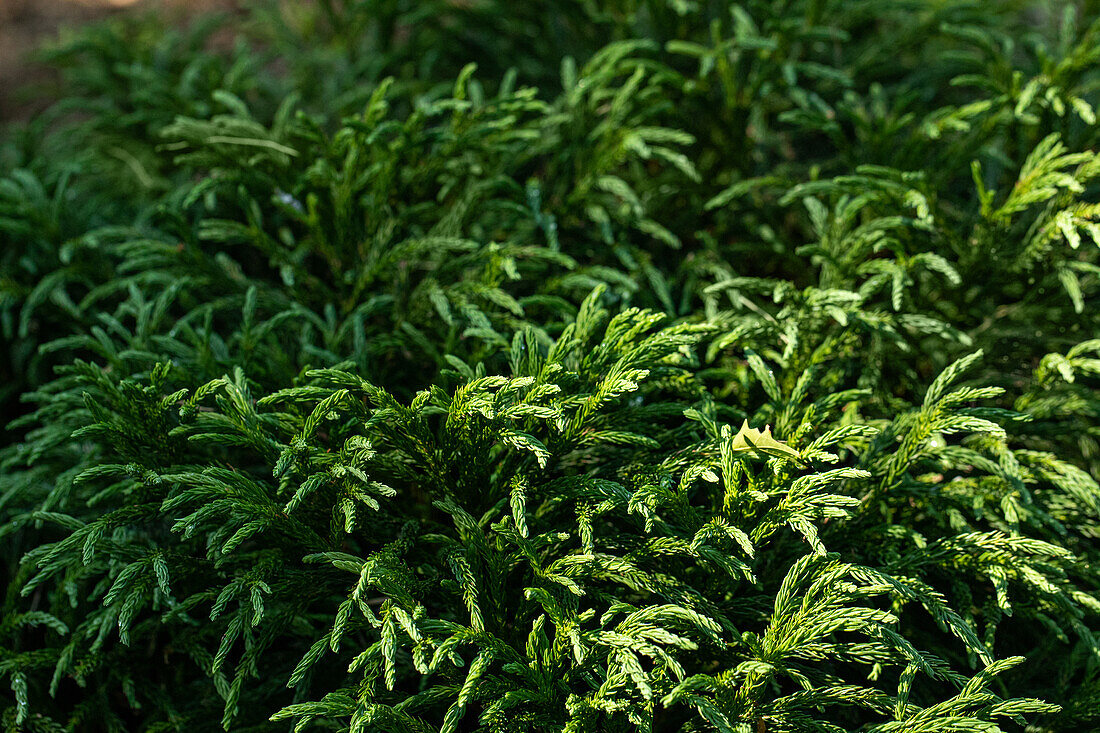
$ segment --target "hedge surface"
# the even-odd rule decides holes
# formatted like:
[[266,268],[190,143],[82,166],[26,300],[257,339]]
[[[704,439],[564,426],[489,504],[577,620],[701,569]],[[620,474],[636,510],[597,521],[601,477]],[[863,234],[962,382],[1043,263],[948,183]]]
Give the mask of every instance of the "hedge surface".
[[177,30],[131,15],[69,37],[50,52],[65,81],[50,111],[0,138],[0,408],[12,418],[0,448],[0,556],[6,583],[0,626],[0,676],[13,690],[0,715],[6,731],[236,731],[903,732],[1080,731],[1100,726],[1100,179],[1100,2],[1002,0],[524,0],[324,0],[255,5],[227,43],[224,18]]

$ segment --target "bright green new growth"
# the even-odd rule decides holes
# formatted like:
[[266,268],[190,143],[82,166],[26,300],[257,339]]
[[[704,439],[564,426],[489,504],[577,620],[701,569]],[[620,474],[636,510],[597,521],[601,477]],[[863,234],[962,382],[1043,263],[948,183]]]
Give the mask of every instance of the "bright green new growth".
[[6,342],[0,399],[14,418],[0,450],[0,552],[8,577],[0,626],[0,679],[13,690],[0,721],[8,731],[151,731],[834,732],[1077,731],[1100,725],[1100,362],[1097,93],[1100,8],[1091,3],[803,0],[477,3],[329,0],[253,8],[236,47],[210,42],[211,25],[170,33],[150,19],[91,28],[55,50],[67,93],[43,118],[0,139],[0,325]]

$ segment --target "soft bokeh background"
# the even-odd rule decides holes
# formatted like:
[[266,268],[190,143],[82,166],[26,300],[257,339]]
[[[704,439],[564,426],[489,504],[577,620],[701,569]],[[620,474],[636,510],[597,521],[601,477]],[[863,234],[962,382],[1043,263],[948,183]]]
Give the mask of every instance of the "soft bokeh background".
[[182,20],[192,15],[213,10],[236,10],[241,3],[237,0],[0,0],[0,119],[23,117],[42,102],[32,102],[30,92],[34,86],[51,83],[51,75],[35,58],[35,49],[56,39],[66,29],[117,14],[140,11],[166,13]]

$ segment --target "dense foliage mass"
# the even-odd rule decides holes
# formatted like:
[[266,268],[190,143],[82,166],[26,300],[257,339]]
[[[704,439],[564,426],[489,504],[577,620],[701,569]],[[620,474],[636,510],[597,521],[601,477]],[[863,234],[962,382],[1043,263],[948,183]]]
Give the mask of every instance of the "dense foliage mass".
[[1081,731],[1100,725],[1100,169],[1100,3],[1045,0],[608,0],[326,0],[258,6],[247,16],[176,31],[131,16],[66,39],[50,56],[65,75],[57,103],[28,126],[5,132],[0,149],[0,406],[12,419],[0,450],[0,557],[7,581],[0,624],[0,720],[7,731],[173,731],[814,732]]

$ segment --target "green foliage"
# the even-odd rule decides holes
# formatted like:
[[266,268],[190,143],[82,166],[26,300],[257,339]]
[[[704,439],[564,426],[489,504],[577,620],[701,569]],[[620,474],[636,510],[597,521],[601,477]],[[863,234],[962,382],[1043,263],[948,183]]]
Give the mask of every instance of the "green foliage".
[[606,731],[1072,731],[1100,723],[1100,317],[1100,236],[1096,118],[1100,8],[1090,2],[811,0],[472,3],[331,0],[256,5],[226,44],[220,18],[181,31],[130,16],[65,39],[49,56],[65,73],[64,95],[39,119],[0,138],[0,405],[12,416],[0,455],[0,556],[7,578],[0,627],[0,678],[13,692],[0,706],[5,731]]

